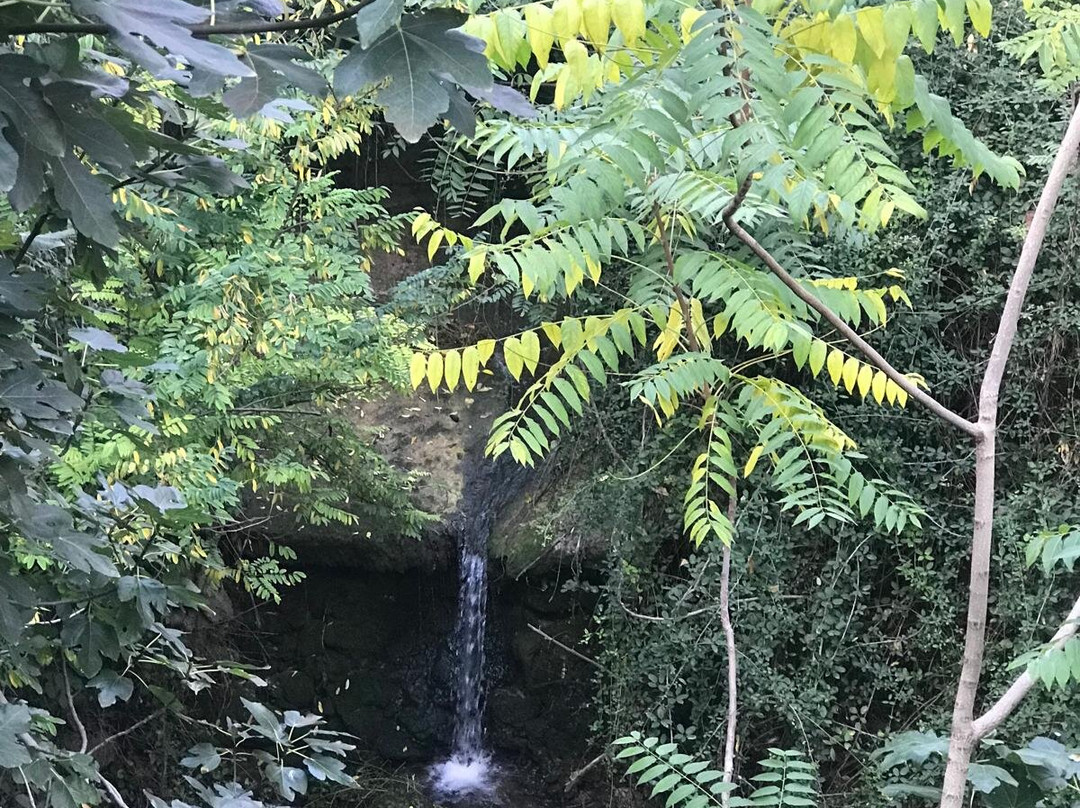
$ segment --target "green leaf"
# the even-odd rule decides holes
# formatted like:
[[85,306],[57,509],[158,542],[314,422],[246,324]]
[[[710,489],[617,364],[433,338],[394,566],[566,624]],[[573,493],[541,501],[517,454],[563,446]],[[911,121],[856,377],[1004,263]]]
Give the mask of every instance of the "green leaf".
[[209,18],[209,10],[178,0],[155,0],[151,5],[142,0],[72,0],[72,6],[79,14],[95,17],[112,29],[111,40],[133,59],[161,78],[173,79],[178,75],[172,61],[147,45],[147,39],[166,53],[183,56],[190,66],[220,76],[249,76],[253,74],[251,68],[243,64],[231,50],[208,40],[194,37],[188,27]]
[[341,760],[324,755],[314,755],[304,759],[304,763],[311,776],[320,781],[328,780],[343,785],[349,786],[354,785],[354,780],[344,772],[345,763]]
[[101,708],[113,707],[117,700],[128,701],[134,692],[134,684],[131,679],[121,676],[116,672],[110,669],[104,669],[87,683],[88,687],[98,689],[98,701]]
[[404,0],[376,0],[358,11],[354,19],[362,48],[368,48],[398,22],[404,9]]
[[0,704],[0,767],[7,768],[14,768],[31,763],[32,759],[29,752],[19,739],[20,735],[29,732],[31,717],[29,709],[25,705],[11,704]]
[[880,764],[882,770],[887,770],[905,763],[911,763],[917,766],[921,765],[932,756],[943,756],[947,754],[948,748],[948,740],[931,733],[925,733],[917,731],[908,731],[900,733],[887,742],[881,751],[884,756]]
[[57,201],[70,217],[75,228],[92,240],[107,247],[115,247],[119,240],[119,231],[113,215],[113,207],[108,187],[88,170],[74,155],[67,154],[58,158],[50,158],[49,163],[52,169],[55,193]]
[[342,95],[353,95],[364,86],[381,85],[375,98],[385,109],[386,117],[408,142],[415,142],[449,109],[450,97],[443,80],[452,81],[467,91],[492,89],[493,81],[483,50],[482,42],[457,30],[465,21],[465,15],[449,9],[435,9],[423,14],[409,14],[402,17],[399,24],[386,32],[367,48],[355,47],[336,68],[334,79],[335,91]]
[[204,773],[209,773],[218,768],[222,761],[221,755],[215,747],[208,743],[201,743],[189,748],[187,756],[181,759],[180,765],[189,768],[198,769]]
[[326,88],[325,80],[319,73],[296,63],[296,61],[309,61],[312,56],[300,48],[277,44],[265,44],[248,48],[242,60],[252,69],[253,75],[244,78],[223,94],[222,101],[237,117],[246,117],[259,112],[280,98],[292,86],[298,87],[313,95],[322,95]]

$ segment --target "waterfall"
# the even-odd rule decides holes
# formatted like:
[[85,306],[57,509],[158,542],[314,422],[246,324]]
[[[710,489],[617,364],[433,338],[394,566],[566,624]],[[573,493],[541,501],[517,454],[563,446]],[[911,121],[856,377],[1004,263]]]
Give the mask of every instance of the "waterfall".
[[505,457],[495,462],[483,464],[471,480],[462,513],[454,525],[459,547],[459,609],[454,640],[457,667],[455,685],[456,711],[451,758],[433,769],[435,791],[445,797],[491,791],[494,771],[483,744],[485,636],[488,593],[488,541],[498,514],[520,489],[525,479],[525,470]]
[[466,794],[490,791],[493,785],[490,760],[483,747],[484,670],[487,603],[487,545],[491,527],[490,510],[484,508],[480,513],[461,519],[457,530],[459,549],[459,608],[454,640],[456,663],[455,698],[456,702],[455,723],[451,758],[434,768],[434,790],[442,796],[451,798]]
[[457,707],[453,746],[453,755],[469,762],[482,757],[483,725],[484,645],[487,604],[487,535],[475,534],[462,537],[460,552],[460,566],[461,582],[459,612],[456,633],[456,647],[458,651],[456,690]]

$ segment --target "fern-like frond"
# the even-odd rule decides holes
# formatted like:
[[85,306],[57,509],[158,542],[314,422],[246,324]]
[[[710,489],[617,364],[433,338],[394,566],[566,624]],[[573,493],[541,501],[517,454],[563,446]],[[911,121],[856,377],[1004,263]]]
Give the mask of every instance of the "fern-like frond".
[[[806,524],[810,529],[827,519],[849,523],[856,518],[871,518],[876,527],[899,533],[910,523],[918,527],[924,511],[906,495],[877,480],[869,480],[854,467],[846,452],[855,448],[854,442],[825,415],[824,411],[795,388],[777,379],[755,377],[746,379],[738,397],[742,416],[757,434],[756,456],[769,458],[772,468],[770,484],[782,494],[782,509],[799,511],[793,524]],[[752,472],[754,464],[748,463],[744,475]]]
[[615,759],[628,762],[627,775],[633,777],[638,786],[650,786],[650,797],[663,797],[665,808],[700,808],[721,804],[720,795],[734,791],[734,784],[721,782],[724,774],[710,767],[708,763],[679,752],[676,743],[661,744],[656,737],[645,738],[638,731],[615,741],[616,746],[622,747]]

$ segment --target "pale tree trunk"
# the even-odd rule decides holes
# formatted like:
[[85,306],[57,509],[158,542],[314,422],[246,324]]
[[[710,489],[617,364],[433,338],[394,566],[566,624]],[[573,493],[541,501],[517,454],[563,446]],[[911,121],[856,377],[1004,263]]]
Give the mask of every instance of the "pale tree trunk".
[[[727,704],[727,717],[723,771],[723,783],[732,783],[734,779],[734,758],[737,734],[738,702],[738,673],[737,650],[730,609],[731,546],[727,543],[723,548],[720,601],[720,615],[727,656],[727,679],[728,683]],[[731,479],[732,492],[729,498],[727,513],[734,537],[735,529],[737,495],[736,481]],[[721,796],[722,808],[729,808],[731,795],[730,791],[725,791]]]
[[1080,150],[1080,105],[1077,105],[1044,186],[1027,234],[1010,286],[980,390],[978,421],[981,434],[976,437],[975,496],[968,611],[963,661],[953,712],[948,761],[943,784],[940,808],[962,808],[966,792],[968,768],[977,739],[974,728],[974,708],[981,672],[984,648],[995,497],[994,486],[995,459],[994,454],[999,393],[1028,287],[1064,182]]

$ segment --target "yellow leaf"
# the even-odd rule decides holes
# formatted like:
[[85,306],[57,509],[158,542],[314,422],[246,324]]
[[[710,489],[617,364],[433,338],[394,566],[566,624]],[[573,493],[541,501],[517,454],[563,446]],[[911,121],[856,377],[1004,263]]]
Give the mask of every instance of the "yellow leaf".
[[705,320],[701,301],[696,298],[692,298],[690,303],[691,313],[691,330],[703,348],[707,351],[711,351],[711,340],[708,326]]
[[427,357],[422,353],[417,352],[412,355],[410,363],[410,381],[413,389],[417,389],[424,379],[426,373]]
[[431,390],[434,394],[438,388],[442,378],[443,366],[443,358],[441,352],[435,352],[430,355],[427,366],[427,379]]
[[532,3],[524,7],[524,18],[527,29],[527,36],[530,47],[541,69],[546,68],[548,63],[550,53],[554,40],[554,30],[553,13],[549,7],[541,3]]
[[520,339],[520,347],[525,364],[531,374],[535,371],[539,361],[541,348],[539,339],[535,331],[528,331],[523,333]]
[[716,315],[713,321],[713,333],[714,337],[719,338],[725,333],[730,323],[730,316],[723,313]]
[[412,235],[417,238],[422,229],[431,222],[431,216],[426,212],[422,212],[413,219],[411,227]]
[[470,346],[464,349],[462,360],[462,376],[464,384],[469,391],[473,390],[476,384],[478,378],[480,362],[478,352],[475,346]]
[[496,341],[492,339],[485,339],[478,342],[476,346],[479,360],[481,365],[485,366],[493,354],[496,346]]
[[582,32],[601,52],[607,44],[610,30],[611,14],[610,0],[582,0]]
[[887,379],[886,383],[885,392],[886,398],[891,406],[896,403],[898,391],[901,389],[897,383],[891,379]]
[[879,371],[874,374],[872,386],[872,393],[877,403],[881,404],[884,400],[888,378],[883,372]]
[[550,322],[544,322],[541,327],[544,332],[554,347],[558,348],[560,346],[562,337],[561,334],[561,330],[558,324]]
[[568,64],[564,64],[560,70],[556,79],[553,102],[556,110],[561,110],[566,107],[567,103],[573,99],[574,95],[570,90],[570,83],[572,75],[572,70]]
[[446,352],[444,360],[444,372],[446,385],[450,392],[454,391],[457,385],[462,367],[462,361],[461,356],[457,350],[451,350]]
[[427,247],[427,256],[429,261],[433,260],[435,254],[443,239],[444,231],[440,228],[433,233]]
[[901,387],[897,384],[897,402],[901,408],[905,407],[908,399],[908,393]]
[[827,363],[827,368],[832,384],[835,386],[839,385],[842,375],[845,358],[844,354],[840,351],[834,349],[829,355]]
[[645,32],[646,28],[646,17],[644,4],[642,0],[612,0],[611,13],[613,21],[623,36],[625,42],[628,47],[633,47]]
[[581,26],[581,10],[576,0],[556,0],[552,8],[552,18],[553,30],[560,43],[564,45],[576,38]]
[[474,253],[470,258],[468,265],[468,274],[471,282],[474,283],[478,280],[485,270],[486,252],[482,250]]
[[743,474],[744,478],[749,477],[753,471],[763,451],[764,446],[759,444],[752,450],[746,463]]
[[850,65],[854,63],[858,39],[854,19],[851,14],[845,13],[838,16],[833,23],[830,40],[830,48],[833,56],[845,64]]
[[575,262],[571,262],[566,271],[564,279],[566,292],[567,296],[572,295],[574,291],[584,280],[584,272],[580,266]]
[[844,364],[842,376],[843,382],[847,391],[851,393],[854,389],[858,376],[860,362],[853,357],[848,357]]
[[693,29],[695,24],[700,18],[704,14],[703,10],[693,7],[688,7],[682,13],[680,17],[681,34],[684,42],[688,42],[696,33]]
[[882,205],[880,212],[880,219],[882,227],[886,227],[895,209],[895,204],[893,201],[889,200]]
[[520,278],[520,283],[523,296],[527,299],[534,290],[535,286],[531,275],[523,269]]
[[516,380],[520,378],[524,365],[524,360],[520,342],[517,337],[512,336],[505,339],[503,347],[503,352],[506,365],[510,373]]
[[882,6],[871,6],[860,9],[857,13],[858,29],[864,40],[877,57],[881,58],[885,52],[887,47],[884,25],[884,14]]
[[861,397],[865,398],[871,389],[874,372],[870,365],[866,364],[862,364],[857,377],[857,385]]
[[984,37],[988,37],[991,29],[992,11],[992,3],[988,0],[967,0],[966,7],[973,26],[978,33]]
[[590,278],[593,280],[594,284],[598,284],[602,276],[602,269],[600,264],[586,255],[586,268]]
[[828,345],[823,341],[818,339],[814,339],[811,344],[809,355],[809,366],[812,373],[816,378],[824,366],[828,350]]

